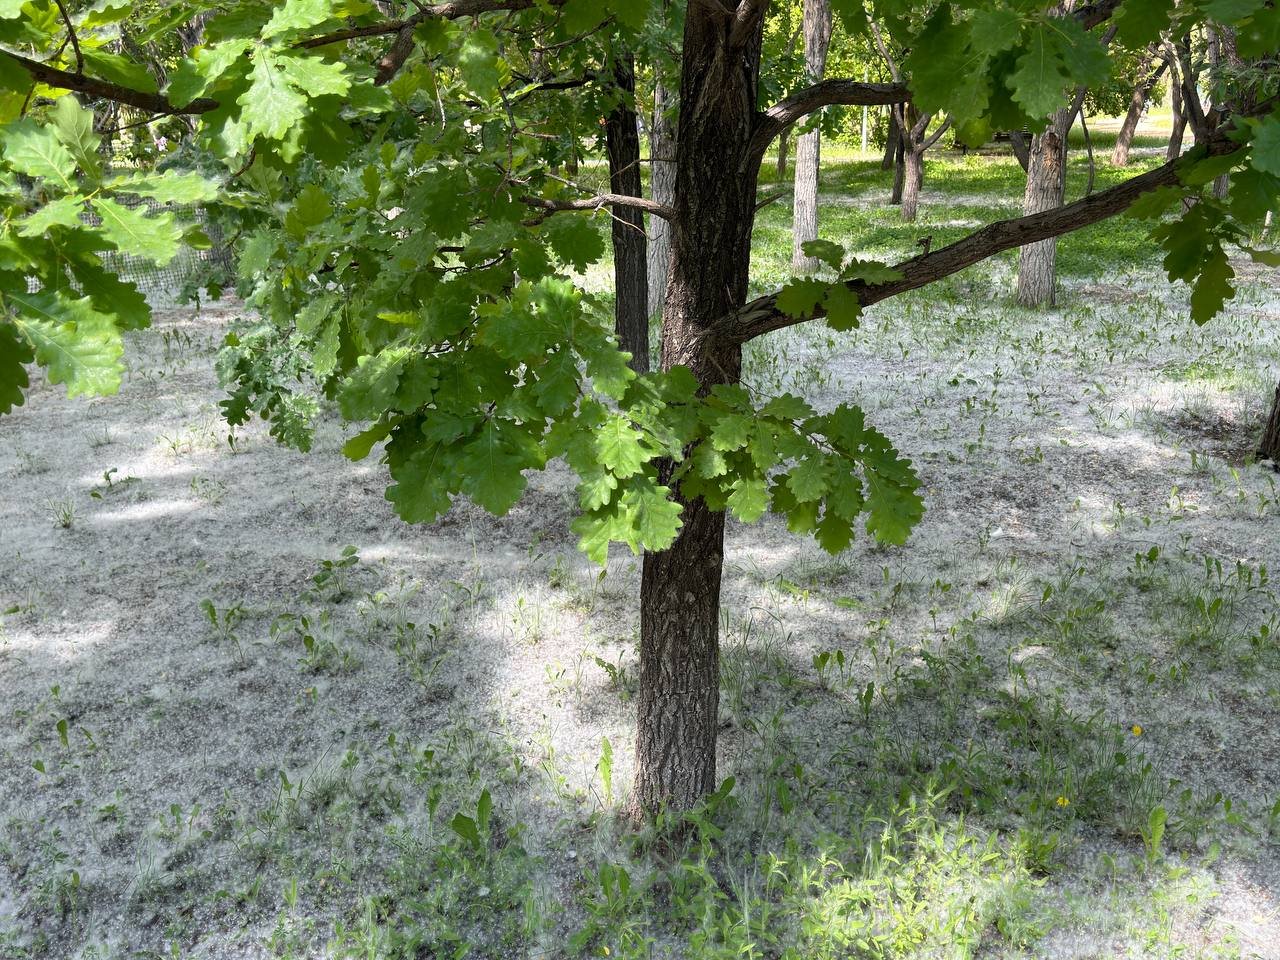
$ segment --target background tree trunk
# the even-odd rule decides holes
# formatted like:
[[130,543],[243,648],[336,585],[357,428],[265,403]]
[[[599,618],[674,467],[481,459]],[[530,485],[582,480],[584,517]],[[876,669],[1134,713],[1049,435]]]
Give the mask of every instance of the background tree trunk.
[[884,152],[881,162],[881,169],[887,171],[894,167],[900,142],[900,133],[896,111],[890,107],[888,111],[888,128]]
[[1280,384],[1276,389],[1272,405],[1268,419],[1263,431],[1258,453],[1259,459],[1269,459],[1280,464]]
[[[746,301],[759,164],[748,149],[755,124],[763,16],[752,22],[731,50],[717,5],[690,5],[685,18],[670,274],[663,314],[662,366],[688,365],[705,390],[718,383],[736,383],[740,377],[741,351],[737,345],[726,346],[705,335],[705,327]],[[670,549],[644,556],[641,594],[639,691],[637,697],[636,773],[631,802],[631,813],[639,817],[661,808],[688,810],[714,788],[718,701],[718,634],[724,517],[697,500],[685,504],[681,531]],[[659,477],[670,478],[673,464],[659,464]]]
[[[650,169],[652,199],[671,207],[673,203],[676,172],[675,122],[671,115],[672,99],[665,85],[659,80],[654,89],[654,107],[650,141],[651,164]],[[663,218],[651,217],[649,223],[648,268],[648,310],[651,315],[661,315],[669,273],[670,251],[670,226]]]
[[1012,150],[1024,172],[1029,172],[1030,154],[1030,146],[1029,139],[1024,131],[1009,131],[1009,138]]
[[1187,121],[1182,104],[1182,94],[1180,81],[1173,77],[1170,84],[1170,92],[1172,116],[1172,126],[1170,138],[1166,152],[1166,160],[1172,160],[1178,157],[1181,153],[1184,132],[1187,125]]
[[[1075,111],[1069,107],[1057,111],[1048,127],[1032,139],[1023,213],[1031,215],[1063,205],[1065,189],[1066,139]],[[1020,250],[1016,300],[1025,307],[1037,307],[1053,304],[1055,299],[1056,265],[1056,238],[1024,245]]]
[[[816,239],[818,234],[818,194],[820,167],[821,131],[816,125],[799,136],[797,147],[793,205],[793,243],[792,266],[797,272],[817,269],[818,261],[805,255],[802,248],[805,242]],[[829,0],[804,0],[803,26],[807,82],[811,83],[822,80],[832,31],[832,19]]]
[[786,179],[789,153],[789,144],[791,133],[791,128],[789,127],[782,132],[778,139],[777,158],[777,168],[776,166],[777,179],[781,182]]
[[[1168,65],[1166,61],[1161,61],[1158,67],[1134,89],[1126,116],[1117,137],[1111,160],[1113,166],[1127,166],[1130,149],[1136,130],[1152,92]],[[1143,66],[1144,71],[1150,67],[1151,61],[1149,59]]]
[[[649,370],[647,243],[643,212],[635,208],[615,207],[612,211],[612,241],[614,256],[615,293],[615,326],[620,346],[632,355],[630,365],[640,373]],[[617,58],[613,70],[619,101],[606,119],[606,148],[608,156],[611,192],[638,197],[643,196],[638,119],[635,109],[634,57],[628,53]]]

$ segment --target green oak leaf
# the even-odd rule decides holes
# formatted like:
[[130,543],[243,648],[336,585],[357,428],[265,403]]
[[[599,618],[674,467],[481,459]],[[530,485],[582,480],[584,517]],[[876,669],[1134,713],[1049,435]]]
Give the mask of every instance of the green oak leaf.
[[643,435],[632,427],[626,418],[616,416],[610,418],[597,430],[594,441],[596,453],[601,463],[620,479],[628,478],[640,472],[649,458],[641,443]]
[[861,304],[857,295],[844,284],[834,284],[829,288],[823,305],[826,313],[826,322],[829,327],[840,332],[856,329],[860,324]]
[[1254,134],[1251,146],[1252,165],[1254,169],[1280,177],[1280,117],[1273,116],[1260,120],[1254,120],[1253,125]]
[[217,183],[196,172],[165,171],[160,173],[148,174],[131,173],[114,177],[103,186],[114,192],[143,196],[165,203],[194,204],[211,202],[217,198],[220,188]]
[[3,143],[4,160],[15,170],[33,176],[42,177],[57,183],[69,192],[76,190],[75,178],[76,162],[67,148],[55,135],[52,129],[39,126],[28,118],[8,124],[0,133]]
[[848,548],[852,542],[854,533],[852,523],[844,517],[828,509],[824,513],[822,519],[817,523],[814,535],[822,549],[832,555],[838,554]]
[[823,239],[806,240],[802,245],[802,251],[806,256],[815,258],[829,265],[837,271],[841,268],[845,255],[845,250],[842,244]]
[[496,420],[489,420],[465,447],[458,461],[462,476],[461,489],[474,502],[496,516],[505,515],[522,495],[527,483],[521,471],[541,464],[509,436],[511,429],[503,426]]
[[24,402],[24,390],[29,387],[29,379],[24,364],[34,361],[34,353],[30,345],[10,323],[0,322],[0,414],[6,414]]
[[829,286],[827,282],[813,278],[800,278],[788,282],[777,295],[777,306],[780,311],[796,319],[805,319],[814,315],[818,304],[822,302]]
[[281,140],[305,116],[308,99],[294,89],[278,66],[276,58],[267,50],[259,50],[255,57],[250,86],[237,100],[242,109],[242,118],[247,128],[247,135],[250,140],[261,135],[269,140]]
[[123,345],[120,333],[110,317],[95,310],[88,297],[75,300],[49,292],[27,293],[9,292],[4,297],[16,313],[13,321],[34,348],[36,362],[47,368],[50,383],[66,385],[69,399],[84,394],[104,395],[117,392],[121,383]]
[[345,67],[342,63],[326,61],[317,57],[301,55],[282,56],[277,58],[279,64],[291,84],[311,97],[330,95],[343,95],[349,90],[351,83]]
[[33,213],[19,222],[17,232],[22,236],[31,237],[43,235],[51,227],[81,228],[85,226],[81,216],[85,209],[83,196],[73,194],[64,196],[45,204]]
[[1199,325],[1206,323],[1222,310],[1226,301],[1234,296],[1235,291],[1231,281],[1235,275],[1225,252],[1220,245],[1215,244],[1201,262],[1200,272],[1194,283],[1190,300],[1192,320]]
[[1013,99],[1033,118],[1047,118],[1061,104],[1064,90],[1068,81],[1056,39],[1051,27],[1041,24],[1031,30],[1023,53],[1018,57],[1015,70],[1007,80]]
[[741,477],[732,484],[732,492],[728,498],[728,506],[736,517],[746,523],[754,522],[762,516],[768,505],[766,481],[761,477]]
[[182,233],[167,212],[153,217],[146,216],[140,208],[128,208],[110,198],[99,196],[93,200],[93,207],[101,219],[103,233],[118,249],[129,254],[143,257],[160,265],[168,263],[179,251]]
[[264,39],[270,39],[283,33],[309,28],[325,21],[332,15],[333,0],[287,0],[276,7],[271,18],[262,29],[260,36]]
[[56,136],[68,149],[86,175],[95,180],[101,175],[101,162],[98,151],[102,138],[93,129],[94,111],[85,108],[72,96],[64,96],[57,100],[52,111],[53,127]]

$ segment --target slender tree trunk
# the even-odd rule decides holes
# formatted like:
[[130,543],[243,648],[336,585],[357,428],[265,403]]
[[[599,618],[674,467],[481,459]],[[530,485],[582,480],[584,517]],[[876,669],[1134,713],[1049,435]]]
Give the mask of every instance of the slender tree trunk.
[[1011,147],[1016,158],[1025,173],[1029,172],[1030,154],[1030,144],[1027,135],[1022,131],[1010,131],[1009,136]]
[[[676,172],[675,122],[671,114],[672,99],[665,85],[660,80],[654,87],[654,108],[650,142],[651,164],[651,198],[670,207],[673,203]],[[648,308],[650,315],[661,315],[669,274],[670,250],[670,226],[665,220],[652,216],[649,221]]]
[[[1032,139],[1027,185],[1024,197],[1024,214],[1038,213],[1061,206],[1064,200],[1065,184],[1066,140],[1074,112],[1070,107],[1056,112],[1048,127]],[[1037,307],[1054,304],[1056,273],[1056,239],[1049,239],[1021,246],[1017,287],[1017,301],[1024,306]]]
[[881,169],[887,171],[895,166],[900,139],[900,133],[896,111],[890,107],[888,111],[888,128],[884,152],[881,163]]
[[[649,370],[647,244],[643,212],[635,208],[615,207],[612,212],[612,241],[614,256],[615,298],[615,326],[620,346],[632,355],[630,365],[640,373]],[[634,58],[628,53],[618,57],[614,65],[614,81],[620,100],[606,119],[606,147],[608,156],[611,192],[638,197],[643,196],[638,120],[635,108]]]
[[1280,464],[1280,384],[1276,389],[1272,405],[1268,419],[1263,431],[1258,453],[1259,459],[1269,459]]
[[[821,133],[816,125],[799,137],[797,148],[793,208],[793,243],[792,266],[797,271],[815,270],[818,265],[817,259],[804,255],[803,244],[818,237],[818,195],[820,168]],[[829,0],[804,0],[803,25],[807,81],[811,83],[821,80],[824,72],[832,28],[832,20]]]
[[901,205],[901,216],[904,221],[913,222],[917,217],[924,173],[924,150],[908,148],[905,152],[903,168],[903,187]]
[[905,157],[907,142],[903,120],[898,108],[894,107],[892,111],[899,114],[897,124],[897,134],[894,145],[893,170],[894,174],[891,191],[890,205],[902,204],[905,181]]
[[[688,365],[705,389],[740,378],[741,350],[704,335],[705,326],[746,302],[758,167],[749,150],[756,109],[762,18],[756,19],[733,49],[717,5],[689,5],[685,20],[670,277],[663,314],[662,366]],[[715,786],[718,701],[718,620],[723,557],[723,516],[698,500],[685,503],[680,534],[669,550],[645,555],[642,573],[639,690],[637,698],[636,774],[631,804],[633,814],[642,815],[663,807],[687,810]],[[674,465],[660,464],[660,476],[669,477]]]
[[789,127],[778,137],[777,158],[777,179],[781,182],[786,180],[787,173],[789,150],[789,144],[791,133],[791,128]]
[[[1132,141],[1151,94],[1167,66],[1167,62],[1162,61],[1153,73],[1135,87],[1131,97],[1130,105],[1117,137],[1111,160],[1113,166],[1127,166]],[[1150,61],[1143,65],[1144,70],[1149,68]]]
[[1181,154],[1183,138],[1187,123],[1182,103],[1182,94],[1180,82],[1171,82],[1170,87],[1172,118],[1171,134],[1166,153],[1166,160],[1176,159]]

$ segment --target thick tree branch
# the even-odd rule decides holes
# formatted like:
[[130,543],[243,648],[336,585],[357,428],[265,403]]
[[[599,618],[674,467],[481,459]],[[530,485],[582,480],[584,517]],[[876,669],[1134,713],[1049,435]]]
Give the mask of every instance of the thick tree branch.
[[[411,30],[429,19],[459,19],[491,12],[517,12],[535,6],[535,0],[453,0],[449,2],[420,5],[418,12],[406,18],[347,28],[299,41],[296,46],[307,49],[360,38],[397,34],[406,29]],[[542,0],[545,4],[558,7],[563,5],[568,0]]]
[[60,69],[7,50],[0,49],[0,54],[12,60],[21,66],[37,81],[51,87],[83,93],[91,97],[115,101],[157,114],[199,114],[208,112],[218,107],[218,102],[208,98],[199,98],[182,107],[177,107],[161,94],[144,92],[108,81]]
[[591,211],[600,209],[605,206],[626,207],[636,208],[671,222],[676,215],[670,207],[651,199],[612,193],[603,193],[591,198],[575,200],[552,199],[528,195],[521,197],[521,201],[529,205],[553,212],[570,211]]
[[[903,278],[875,285],[856,280],[846,284],[865,307],[947,277],[1003,251],[1058,236],[1101,222],[1124,211],[1146,192],[1178,182],[1180,170],[1204,156],[1224,156],[1243,149],[1222,129],[1204,143],[1208,154],[1197,151],[1103,191],[1091,195],[1073,203],[1036,214],[995,222],[948,246],[895,265]],[[762,334],[802,322],[778,309],[776,293],[758,298],[712,324],[708,333],[718,339],[741,344]],[[820,308],[815,316],[825,315]]]
[[868,83],[847,79],[827,79],[802,89],[772,106],[759,117],[752,143],[752,151],[761,156],[775,137],[792,124],[826,106],[835,105],[875,106],[905,102],[911,97],[907,87],[900,83]]

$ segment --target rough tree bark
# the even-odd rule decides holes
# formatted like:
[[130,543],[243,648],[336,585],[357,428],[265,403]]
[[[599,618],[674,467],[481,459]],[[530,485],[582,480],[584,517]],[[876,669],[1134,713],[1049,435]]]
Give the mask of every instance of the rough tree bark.
[[[1032,138],[1027,182],[1023,210],[1024,214],[1033,214],[1063,206],[1065,194],[1066,137],[1075,112],[1070,106],[1056,111],[1047,129]],[[1037,307],[1054,304],[1056,280],[1056,239],[1052,238],[1025,245],[1020,251],[1016,301],[1024,306]]]
[[[741,306],[746,297],[759,161],[748,148],[754,131],[763,14],[741,21],[724,17],[717,5],[691,4],[686,13],[677,140],[677,171],[671,253],[671,272],[663,314],[662,366],[688,365],[704,386],[736,382],[740,375],[741,347],[705,336],[712,322]],[[715,787],[718,699],[718,629],[724,518],[699,499],[684,503],[681,532],[670,549],[644,556],[641,593],[640,672],[637,700],[636,774],[630,808],[638,816],[665,806],[686,810]],[[673,466],[667,463],[659,471],[669,477]]]
[[[1131,145],[1138,125],[1153,90],[1168,66],[1168,62],[1162,59],[1155,70],[1136,86],[1132,94],[1130,104],[1118,135],[1110,162],[1114,166],[1127,166]],[[1148,70],[1151,65],[1151,59],[1143,64],[1142,70]]]
[[1276,389],[1268,419],[1263,431],[1258,453],[1259,459],[1269,459],[1280,465],[1280,384]]
[[[675,181],[675,123],[671,113],[672,98],[664,83],[660,79],[655,85],[653,114],[650,137],[650,174],[652,199],[669,207],[673,204]],[[665,301],[670,259],[670,226],[663,218],[651,217],[649,222],[648,269],[648,310],[651,315],[660,315]]]
[[[632,207],[617,207],[612,212],[612,241],[614,256],[615,293],[615,328],[621,347],[632,355],[630,365],[640,373],[649,370],[647,243],[643,211]],[[626,196],[643,197],[638,119],[635,109],[634,57],[627,53],[617,57],[613,69],[613,77],[619,100],[606,119],[606,149],[608,157],[611,192]]]
[[917,217],[924,173],[924,151],[912,143],[905,146],[903,161],[901,205],[901,216],[904,221],[913,222]]
[[[806,256],[803,251],[803,244],[818,237],[818,192],[820,168],[821,133],[816,126],[800,135],[797,146],[793,204],[793,242],[792,265],[794,270],[803,271],[814,270],[818,265],[816,258]],[[805,0],[803,11],[803,29],[807,81],[812,84],[823,78],[832,30],[832,18],[829,0]]]

